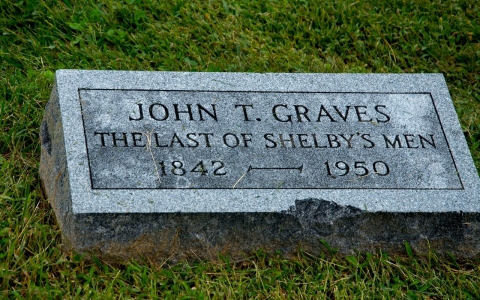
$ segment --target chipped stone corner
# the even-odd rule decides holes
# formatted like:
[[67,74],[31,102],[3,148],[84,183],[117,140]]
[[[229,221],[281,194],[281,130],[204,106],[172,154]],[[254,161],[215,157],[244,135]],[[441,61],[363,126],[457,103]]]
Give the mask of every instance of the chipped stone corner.
[[295,205],[291,206],[289,210],[285,211],[286,214],[289,214],[294,216],[300,220],[314,220],[320,223],[328,223],[333,224],[334,221],[338,219],[348,217],[352,217],[364,213],[365,211],[355,207],[349,205],[345,206],[340,205],[333,201],[328,201],[323,199],[319,199],[309,198],[310,199],[299,200],[295,200]]

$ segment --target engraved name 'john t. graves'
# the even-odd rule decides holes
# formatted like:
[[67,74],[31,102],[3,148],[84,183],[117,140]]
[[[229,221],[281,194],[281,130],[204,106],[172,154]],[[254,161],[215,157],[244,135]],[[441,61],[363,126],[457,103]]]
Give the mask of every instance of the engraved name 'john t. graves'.
[[449,251],[465,257],[475,255],[480,236],[470,224],[477,224],[480,209],[479,180],[443,77],[437,74],[392,75],[199,73],[88,71],[61,70],[57,72],[55,85],[41,126],[42,154],[40,173],[45,192],[55,211],[65,244],[76,251],[98,255],[114,260],[133,258],[161,259],[170,255],[216,257],[219,251],[234,256],[261,248],[292,253],[298,245],[313,251],[321,249],[320,239],[324,239],[344,253],[355,250],[375,251],[380,246],[393,252],[406,239],[420,252],[426,241],[450,241],[439,245],[439,252]]

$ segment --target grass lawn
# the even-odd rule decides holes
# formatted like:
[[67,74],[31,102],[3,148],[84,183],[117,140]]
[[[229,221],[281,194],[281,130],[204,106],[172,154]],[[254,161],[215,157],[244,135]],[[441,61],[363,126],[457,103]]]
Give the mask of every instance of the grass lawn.
[[158,266],[132,263],[121,266],[109,266],[97,260],[89,262],[76,255],[67,255],[60,251],[60,234],[50,207],[41,194],[38,176],[40,146],[38,134],[44,108],[52,88],[54,73],[57,69],[90,69],[263,72],[327,72],[394,73],[439,72],[444,74],[476,167],[480,171],[480,2],[476,0],[393,1],[364,1],[342,0],[333,2],[298,0],[245,1],[215,0],[164,1],[146,1],[0,0],[0,298],[129,298],[138,297],[223,299],[228,298],[422,298],[444,299],[480,298],[480,260],[458,261],[451,257],[439,258],[433,252],[421,258],[411,253],[407,243],[404,257],[393,257],[381,252],[343,258],[303,252],[291,260],[259,252],[234,263],[223,257],[216,262],[181,263]]

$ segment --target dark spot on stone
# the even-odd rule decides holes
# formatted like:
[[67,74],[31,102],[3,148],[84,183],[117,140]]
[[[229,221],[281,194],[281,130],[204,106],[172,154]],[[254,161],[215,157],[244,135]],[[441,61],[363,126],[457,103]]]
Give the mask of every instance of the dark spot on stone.
[[350,206],[343,206],[331,201],[327,201],[322,199],[307,199],[303,200],[295,200],[295,207],[291,207],[291,209],[286,213],[294,215],[299,218],[310,222],[312,221],[316,223],[331,223],[340,218],[351,217],[362,213],[363,211],[358,208]]
[[51,155],[52,144],[47,123],[44,121],[42,121],[40,132],[41,141],[42,145],[46,150],[49,156],[50,155]]

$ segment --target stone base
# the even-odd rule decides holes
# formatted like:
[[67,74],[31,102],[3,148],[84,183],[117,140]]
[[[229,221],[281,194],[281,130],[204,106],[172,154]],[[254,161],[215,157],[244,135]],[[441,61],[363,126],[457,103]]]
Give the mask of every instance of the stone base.
[[256,250],[262,249],[268,252],[279,252],[286,256],[293,255],[299,248],[313,254],[327,251],[320,241],[324,240],[341,255],[381,251],[391,254],[405,254],[404,241],[408,242],[417,254],[427,254],[430,248],[440,255],[452,254],[458,258],[476,258],[480,250],[480,215],[476,213],[451,212],[447,213],[402,213],[368,212],[349,206],[341,206],[324,200],[308,199],[295,201],[295,206],[288,211],[277,213],[214,213],[192,214],[177,213],[165,214],[81,214],[73,216],[68,230],[63,231],[63,240],[67,248],[77,252],[96,256],[110,263],[121,263],[129,260],[148,261],[160,263],[168,259],[174,260],[217,259],[219,255],[227,255],[234,259],[242,258]]

